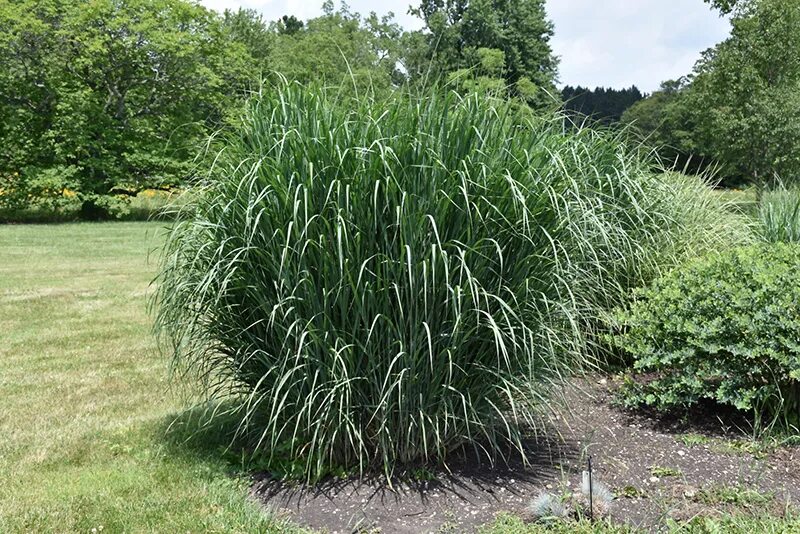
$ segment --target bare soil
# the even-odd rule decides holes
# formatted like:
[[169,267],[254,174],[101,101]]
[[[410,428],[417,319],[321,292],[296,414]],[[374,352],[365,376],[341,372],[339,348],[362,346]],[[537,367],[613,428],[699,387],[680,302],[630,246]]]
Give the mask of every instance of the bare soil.
[[551,432],[557,439],[530,441],[527,466],[520,461],[496,466],[465,460],[449,464],[449,469],[430,469],[435,480],[415,480],[399,478],[388,484],[385,478],[333,479],[311,486],[296,482],[275,480],[268,473],[255,474],[252,492],[268,507],[302,525],[330,533],[368,532],[377,531],[382,533],[471,532],[492,521],[499,511],[527,516],[526,506],[538,495],[546,491],[558,496],[578,491],[588,456],[593,458],[594,479],[610,488],[616,496],[608,513],[616,521],[653,531],[664,525],[667,518],[687,519],[698,514],[711,515],[728,513],[735,508],[742,511],[771,509],[776,515],[800,503],[800,448],[769,447],[747,440],[744,423],[728,416],[720,418],[711,411],[700,411],[685,417],[658,417],[626,412],[613,406],[613,383],[598,379],[574,384],[565,396],[567,409]]

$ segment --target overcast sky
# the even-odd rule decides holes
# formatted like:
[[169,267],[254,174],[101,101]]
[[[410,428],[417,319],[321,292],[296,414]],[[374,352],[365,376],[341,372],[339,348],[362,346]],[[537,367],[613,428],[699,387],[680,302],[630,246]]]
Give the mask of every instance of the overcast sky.
[[[555,35],[551,44],[560,59],[560,83],[570,85],[624,87],[635,84],[641,89],[648,92],[658,88],[661,81],[688,74],[701,52],[724,39],[729,32],[729,24],[701,0],[547,0],[548,15],[555,24]],[[267,19],[274,20],[285,14],[293,14],[302,20],[321,14],[322,0],[200,0],[203,5],[218,10],[242,6],[259,10]],[[421,21],[407,14],[409,0],[349,0],[351,10],[364,13],[375,11],[380,15],[393,11],[399,23],[408,29],[420,29]]]

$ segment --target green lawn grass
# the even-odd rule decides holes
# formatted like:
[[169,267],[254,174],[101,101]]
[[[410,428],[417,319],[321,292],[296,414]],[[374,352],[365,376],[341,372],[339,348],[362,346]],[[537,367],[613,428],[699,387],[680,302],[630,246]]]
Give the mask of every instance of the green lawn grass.
[[176,397],[168,389],[166,359],[158,354],[146,305],[155,268],[155,255],[147,256],[159,243],[159,223],[110,223],[52,225],[0,226],[0,504],[0,532],[90,532],[94,529],[105,532],[285,532],[288,527],[274,522],[259,506],[247,498],[247,483],[231,475],[229,465],[167,443],[164,427],[180,411]]
[[[793,516],[778,518],[766,516],[759,516],[715,514],[717,517],[708,517],[698,516],[690,521],[679,523],[669,520],[661,531],[676,534],[800,534],[800,521]],[[607,520],[600,520],[594,523],[584,520],[579,522],[527,523],[516,516],[501,514],[494,523],[481,529],[479,534],[646,534],[646,531],[626,526],[614,524]]]

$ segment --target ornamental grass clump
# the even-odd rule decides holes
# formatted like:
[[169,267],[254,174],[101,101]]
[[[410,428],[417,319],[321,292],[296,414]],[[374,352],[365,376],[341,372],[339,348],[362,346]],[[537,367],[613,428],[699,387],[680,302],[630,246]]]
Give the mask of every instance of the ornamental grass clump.
[[269,460],[299,462],[306,476],[317,476],[337,467],[386,469],[411,462],[438,461],[467,446],[493,460],[523,449],[523,433],[538,427],[555,384],[594,363],[591,331],[600,310],[619,303],[632,285],[638,285],[683,256],[716,247],[727,213],[700,182],[650,173],[650,164],[631,153],[614,134],[586,130],[565,132],[561,118],[530,118],[505,101],[436,91],[417,98],[399,93],[387,101],[342,99],[321,90],[283,84],[254,98],[239,129],[218,135],[207,180],[196,188],[195,199],[172,229],[165,249],[157,294],[158,324],[174,350],[175,369],[199,376],[207,394],[237,418],[239,434],[248,438],[253,451]]
[[770,243],[800,243],[800,187],[796,186],[789,188],[780,186],[772,190],[763,192],[758,207],[758,221],[760,228],[760,234],[763,240]]

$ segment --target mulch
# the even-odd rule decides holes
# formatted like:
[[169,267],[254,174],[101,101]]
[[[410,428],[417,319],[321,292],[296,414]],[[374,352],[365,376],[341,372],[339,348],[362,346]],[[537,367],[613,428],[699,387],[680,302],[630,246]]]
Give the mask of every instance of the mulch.
[[[510,512],[526,517],[526,506],[543,491],[559,495],[578,490],[588,457],[593,457],[594,479],[606,485],[617,495],[608,512],[613,521],[653,530],[670,518],[683,521],[696,515],[725,514],[735,505],[747,509],[749,503],[709,502],[700,495],[712,495],[715,488],[728,487],[745,488],[773,496],[768,504],[758,504],[758,512],[768,506],[777,514],[800,502],[800,448],[776,447],[766,451],[739,446],[747,436],[743,421],[702,410],[684,417],[664,417],[623,411],[613,405],[615,383],[599,378],[577,382],[564,391],[565,409],[550,433],[553,437],[528,443],[528,466],[519,461],[496,465],[463,459],[434,471],[435,480],[414,480],[397,477],[390,485],[384,477],[333,479],[314,485],[273,479],[267,472],[254,475],[252,492],[265,506],[298,524],[330,533],[372,532],[390,533],[474,532],[501,512]],[[680,439],[687,434],[707,438],[691,440]],[[661,476],[654,476],[654,468],[661,468]]]

